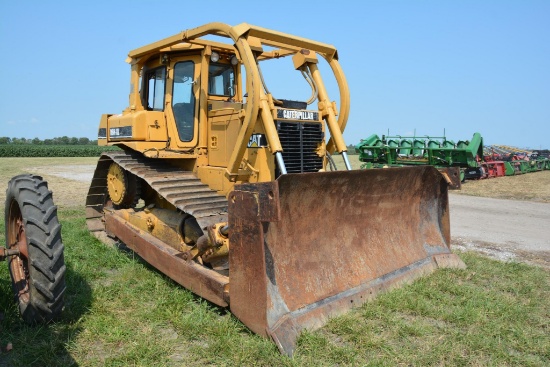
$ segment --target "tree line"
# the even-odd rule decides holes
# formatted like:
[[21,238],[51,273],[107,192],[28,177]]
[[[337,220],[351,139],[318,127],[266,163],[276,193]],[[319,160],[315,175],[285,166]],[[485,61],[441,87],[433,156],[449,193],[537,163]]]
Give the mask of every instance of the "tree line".
[[12,137],[0,137],[0,145],[14,144],[15,145],[31,144],[34,145],[97,145],[97,140],[90,140],[89,138],[83,137],[78,138],[74,137],[63,136],[61,137],[55,137],[51,139],[46,139],[42,140],[38,138],[31,139]]
[[[350,155],[359,155],[359,150],[358,152],[353,144],[349,144],[348,146],[347,144],[347,154]],[[338,155],[339,153],[335,151],[333,154]]]

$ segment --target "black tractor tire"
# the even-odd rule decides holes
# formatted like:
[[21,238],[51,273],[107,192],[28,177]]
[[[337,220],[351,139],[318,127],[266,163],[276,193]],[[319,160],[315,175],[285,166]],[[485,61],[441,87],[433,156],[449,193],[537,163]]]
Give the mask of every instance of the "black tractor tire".
[[65,279],[64,247],[61,236],[61,226],[57,217],[57,208],[54,204],[51,192],[42,177],[30,174],[24,174],[12,178],[9,182],[6,193],[5,212],[5,225],[6,247],[24,249],[18,256],[12,256],[8,259],[8,263],[14,294],[22,319],[29,324],[48,322],[59,318],[64,307]]

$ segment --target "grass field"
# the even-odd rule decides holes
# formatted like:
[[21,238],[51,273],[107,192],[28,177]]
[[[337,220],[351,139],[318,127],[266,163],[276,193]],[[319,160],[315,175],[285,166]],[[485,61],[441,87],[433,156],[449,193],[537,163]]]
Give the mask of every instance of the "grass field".
[[[0,366],[343,366],[444,366],[550,366],[550,271],[518,263],[501,263],[473,253],[459,253],[469,268],[462,270],[441,270],[410,285],[389,293],[343,317],[336,318],[319,331],[302,334],[294,359],[280,355],[274,344],[252,333],[227,311],[211,304],[187,291],[143,262],[133,254],[105,246],[89,234],[85,226],[83,204],[88,184],[44,174],[53,190],[63,228],[67,274],[66,306],[62,320],[52,325],[29,327],[20,321],[12,299],[9,275],[5,263],[0,266],[0,310],[5,315],[0,324],[0,343],[3,348],[10,341],[14,350],[0,354]],[[47,173],[53,164],[75,166],[95,164],[95,158],[59,159],[14,159],[0,159],[0,194],[4,194],[9,177],[32,168]],[[548,176],[541,172],[518,177],[536,177],[547,185]],[[545,201],[544,194],[539,193],[527,200]],[[465,184],[465,191],[479,185],[482,181]]]
[[544,171],[536,172],[515,176],[508,176],[496,178],[474,181],[467,181],[463,183],[460,191],[455,191],[455,193],[475,196],[479,196],[496,198],[543,202],[550,203],[550,169]]

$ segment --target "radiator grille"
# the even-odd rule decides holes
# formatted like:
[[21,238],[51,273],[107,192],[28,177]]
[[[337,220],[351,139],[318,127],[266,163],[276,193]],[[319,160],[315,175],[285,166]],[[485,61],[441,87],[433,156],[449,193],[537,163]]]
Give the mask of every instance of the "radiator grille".
[[[318,146],[324,139],[322,125],[318,123],[298,122],[276,121],[277,130],[283,150],[282,155],[288,173],[316,172],[322,168],[323,159],[317,155],[316,150]],[[280,173],[277,166],[276,174],[278,177]]]

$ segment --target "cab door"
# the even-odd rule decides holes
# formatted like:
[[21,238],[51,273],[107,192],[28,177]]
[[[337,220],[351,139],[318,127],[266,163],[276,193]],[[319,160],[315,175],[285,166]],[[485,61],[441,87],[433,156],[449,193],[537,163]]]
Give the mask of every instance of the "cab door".
[[196,147],[198,140],[198,111],[200,64],[200,56],[196,55],[178,59],[173,64],[169,71],[169,80],[168,84],[166,105],[169,134],[171,138],[171,144],[175,143],[176,147],[187,149]]

